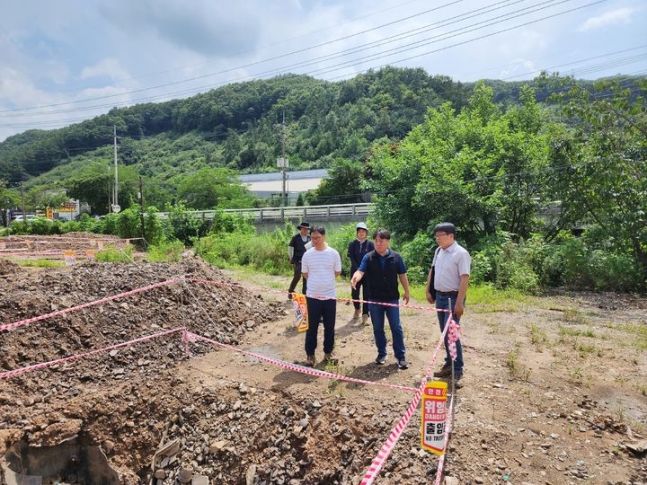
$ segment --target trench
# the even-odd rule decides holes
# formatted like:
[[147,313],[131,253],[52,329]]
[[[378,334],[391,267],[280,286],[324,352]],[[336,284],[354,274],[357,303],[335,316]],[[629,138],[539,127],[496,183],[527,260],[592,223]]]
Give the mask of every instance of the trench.
[[0,461],[0,467],[6,485],[30,485],[73,484],[88,485],[92,484],[105,485],[118,485],[120,481],[118,473],[111,468],[106,457],[99,446],[91,444],[90,438],[80,436],[65,441],[53,446],[31,446],[25,439],[12,445]]

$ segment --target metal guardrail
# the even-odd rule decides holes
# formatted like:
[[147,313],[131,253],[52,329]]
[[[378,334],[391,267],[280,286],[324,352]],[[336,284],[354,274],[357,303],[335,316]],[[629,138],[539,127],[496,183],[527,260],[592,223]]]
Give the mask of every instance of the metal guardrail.
[[[372,203],[358,203],[354,204],[343,204],[308,206],[271,207],[236,209],[226,209],[219,211],[214,210],[188,211],[188,213],[193,215],[202,220],[213,220],[216,214],[220,212],[248,217],[257,223],[268,222],[274,222],[290,220],[319,221],[324,221],[337,220],[351,218],[363,218],[370,214],[374,206]],[[159,212],[158,216],[163,219],[168,218],[169,212]]]

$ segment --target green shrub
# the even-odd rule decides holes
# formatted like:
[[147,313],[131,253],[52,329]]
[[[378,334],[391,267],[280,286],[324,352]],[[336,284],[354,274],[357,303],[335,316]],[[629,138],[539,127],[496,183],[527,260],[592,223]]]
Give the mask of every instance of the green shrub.
[[171,263],[180,261],[185,248],[181,241],[175,240],[171,240],[167,241],[162,241],[155,245],[149,246],[147,258],[149,262],[160,262]]
[[153,245],[157,244],[167,236],[164,225],[157,214],[157,208],[152,206],[148,207],[144,216],[144,225],[146,242]]
[[407,272],[409,280],[413,283],[421,284],[426,282],[428,275],[429,269],[433,260],[434,251],[436,246],[435,240],[425,232],[422,231],[417,233],[413,240],[403,244],[400,252],[407,266]]
[[189,212],[184,204],[182,203],[171,207],[168,213],[168,226],[167,231],[170,231],[170,237],[180,240],[186,245],[193,245],[198,238],[205,235],[206,232],[201,220],[192,213]]
[[[334,230],[327,232],[326,236],[326,240],[330,247],[334,248],[339,252],[342,262],[342,273],[345,275],[350,276],[350,260],[348,256],[348,247],[351,241],[353,241],[356,237],[355,223],[344,225]],[[369,238],[372,236],[369,232]]]
[[502,245],[501,251],[496,261],[496,286],[499,288],[511,288],[532,293],[538,291],[539,287],[539,278],[532,266],[532,260],[530,253],[522,242],[518,244],[511,241],[508,241]]
[[96,253],[96,261],[100,262],[121,263],[128,263],[133,262],[133,246],[129,245],[122,249],[117,247],[110,245],[104,248]]

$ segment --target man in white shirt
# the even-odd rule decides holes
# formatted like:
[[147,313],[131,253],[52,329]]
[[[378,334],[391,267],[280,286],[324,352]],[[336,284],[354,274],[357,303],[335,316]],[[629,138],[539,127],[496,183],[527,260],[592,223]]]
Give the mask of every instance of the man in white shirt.
[[[438,310],[447,310],[451,309],[454,321],[459,323],[464,311],[464,306],[469,282],[471,258],[468,252],[455,241],[456,227],[451,223],[445,222],[435,226],[434,233],[438,245],[428,277],[426,288],[426,298],[430,303],[435,305]],[[446,356],[445,363],[441,370],[434,372],[434,377],[441,377],[446,378],[452,376],[452,363],[448,343],[448,336],[446,333],[445,340]],[[459,339],[456,343],[457,358],[454,362],[454,381],[459,381],[463,375],[463,355],[461,343]],[[448,317],[447,311],[439,311],[437,313],[441,332],[444,330]]]
[[336,277],[341,274],[341,259],[339,253],[334,249],[329,247],[325,241],[325,229],[321,227],[314,227],[311,231],[312,248],[306,251],[301,264],[303,275],[307,280],[307,286],[306,295],[309,325],[305,339],[305,349],[307,357],[307,365],[314,366],[315,362],[315,352],[317,345],[317,337],[319,322],[323,317],[324,333],[324,361],[331,360],[334,347],[335,324],[336,318]]

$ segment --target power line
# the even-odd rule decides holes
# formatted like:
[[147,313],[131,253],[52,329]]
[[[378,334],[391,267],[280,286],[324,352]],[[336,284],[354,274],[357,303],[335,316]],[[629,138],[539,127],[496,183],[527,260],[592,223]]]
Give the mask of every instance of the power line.
[[146,91],[163,87],[180,84],[217,75],[223,74],[250,67],[267,62],[283,58],[332,44],[393,25],[461,2],[464,0],[452,0],[451,2],[401,18],[386,23],[375,27],[350,34],[331,40],[296,50],[257,61],[238,66],[214,73],[206,74],[172,82],[161,84],[154,86],[128,91],[122,93],[92,97],[74,101],[6,110],[1,110],[0,113],[24,111],[43,108],[59,106],[84,102],[89,100],[108,99],[129,94]]
[[[447,46],[431,51],[395,61],[393,63],[403,62],[407,60],[454,47],[460,45],[472,42],[504,32],[518,28],[527,25],[568,13],[600,3],[607,0],[601,0],[583,5],[575,8],[560,12],[528,22],[491,33],[485,35]],[[324,73],[338,70],[343,67],[330,66],[334,68],[328,70]],[[373,60],[380,57],[388,57],[394,54],[380,55],[378,53],[378,57],[373,56]],[[472,29],[472,31],[477,30],[484,27],[481,27],[477,29]],[[18,124],[12,124],[8,126],[14,126]],[[456,34],[451,37],[458,35],[463,35],[461,34]],[[343,65],[347,65],[349,63],[343,63]],[[55,123],[53,121],[46,123]],[[33,123],[28,125],[32,127]],[[367,61],[363,61],[360,63],[364,63]]]
[[[523,27],[537,23],[548,19],[553,18],[596,5],[609,0],[596,0],[596,1],[549,15],[496,31],[439,48],[389,62],[389,64],[397,64],[452,48],[464,45]],[[393,56],[401,51],[397,51],[390,54],[383,55],[379,54],[375,55],[370,59],[361,60],[360,65],[369,61]],[[337,67],[323,71],[319,70],[318,74],[325,74],[343,69],[349,63],[344,63],[341,67]],[[440,40],[445,40],[459,36],[467,32],[463,32],[449,36]],[[468,32],[473,32],[489,26],[489,25],[473,29]],[[558,3],[563,3],[572,0],[562,0]],[[494,25],[501,22],[497,21],[490,25]],[[543,7],[538,10],[543,10],[549,7]],[[386,52],[395,51],[393,49]],[[383,65],[378,67],[385,67]]]
[[[183,94],[197,90],[209,88],[213,88],[213,85],[208,85],[206,86],[202,86],[185,91],[173,93],[168,93],[159,95],[143,99],[151,99],[163,97],[168,96]],[[349,61],[339,64],[332,66],[328,66],[325,71],[321,72],[324,74],[334,71],[339,70],[352,64],[358,61],[357,59],[355,60]],[[283,67],[275,70],[269,71],[259,74],[255,74],[241,78],[244,79],[248,79],[257,77],[261,77],[264,75],[275,75],[281,72],[281,70],[287,67]],[[406,46],[402,46],[398,48],[393,54],[381,55],[381,53],[375,54],[371,57],[373,58],[367,60],[373,60],[382,57],[387,57],[396,53],[403,52],[411,49],[406,48]],[[83,110],[91,110],[114,106],[112,103],[107,105],[95,105],[97,106],[79,108],[69,111],[75,112]],[[445,40],[461,35],[466,32],[461,32],[462,29],[456,29],[452,35],[441,34],[446,37],[438,40]],[[465,15],[494,6],[503,2],[498,2],[487,6],[467,13],[462,15]],[[495,20],[491,25],[502,22],[504,20],[495,21],[497,20],[506,15],[510,15],[510,13],[489,20]],[[478,28],[473,28],[467,32],[476,31],[488,26],[488,25],[477,27]],[[479,39],[485,37],[497,34],[489,34],[489,35],[467,41],[465,42],[471,42]],[[452,47],[456,45],[462,45],[460,44],[451,45],[438,50],[444,50]],[[308,73],[304,74],[311,74],[319,72],[324,68]],[[566,2],[573,0],[562,0],[555,5]],[[576,8],[575,10],[586,7],[592,5],[590,4]],[[559,13],[553,16],[560,15],[571,11],[573,10],[567,10],[569,11]],[[359,60],[359,65],[368,61],[366,60]],[[543,4],[547,3],[555,2],[555,0],[549,0],[543,3]],[[602,2],[607,0],[599,0],[598,2],[594,2],[593,4]],[[450,20],[461,16],[456,16],[446,20]],[[529,23],[533,23],[544,19],[539,19]],[[309,60],[304,62],[300,64],[308,64]],[[296,64],[288,67],[294,67],[300,65]],[[395,50],[392,49],[384,52],[391,52]],[[519,12],[528,9],[522,9],[515,12]],[[468,27],[472,27],[479,24],[473,24]],[[542,3],[533,5],[535,7],[542,4]],[[543,8],[547,8],[552,5],[548,5]],[[123,103],[128,104],[132,102],[132,101],[128,102]],[[475,15],[470,16],[465,18],[470,18]],[[480,13],[486,13],[493,10]],[[534,12],[528,12],[525,14],[532,13]],[[523,16],[521,14],[515,16]],[[551,16],[543,18],[550,18]],[[402,61],[395,61],[397,62],[403,62]],[[540,8],[537,10],[541,10],[541,6]],[[523,26],[528,24],[522,24]],[[381,42],[380,40],[375,42]],[[431,52],[437,52],[436,50]],[[424,53],[419,55],[425,55]],[[50,115],[54,113],[48,113]],[[412,56],[415,57],[420,57],[418,56]],[[434,25],[433,23],[429,25]],[[518,28],[518,26],[513,28]],[[510,28],[506,30],[511,30]],[[514,17],[510,17],[509,19]],[[416,47],[418,48],[422,46]],[[435,23],[438,24],[439,22]]]
[[[527,0],[517,0],[510,3],[513,0],[502,0],[492,4],[460,14],[455,16],[395,35],[338,52],[293,64],[254,74],[224,81],[220,85],[224,85],[234,81],[239,81],[277,74],[295,67],[303,67],[315,63],[316,60],[337,57],[341,57],[343,53],[355,51],[363,47],[372,45],[377,46],[387,43],[386,39],[393,39],[404,38],[424,32],[463,21],[504,7],[525,1]],[[75,108],[64,110],[33,112],[25,112],[27,113],[16,112],[5,115],[5,117],[17,117],[32,116],[38,114],[46,116],[63,113],[73,113],[85,111],[92,111],[100,108],[113,107],[114,103],[105,104]],[[179,92],[183,94],[206,88],[212,88],[216,86],[210,85],[202,86]],[[168,94],[159,95],[140,99],[147,100],[167,96]],[[135,99],[118,103],[119,104],[131,104],[139,100]],[[109,96],[120,96],[127,93],[117,93]]]
[[[349,25],[361,20],[414,3],[418,3],[426,0],[410,0],[405,2],[393,5],[380,10],[375,11],[368,14],[352,18],[341,24],[331,25],[317,29],[312,30],[290,37],[284,38],[281,40],[264,46],[265,50],[276,46],[283,45],[294,40],[298,39],[329,30],[337,30],[344,26]],[[184,65],[139,75],[122,77],[117,77],[112,80],[117,81],[124,81],[149,78],[158,75],[190,68],[193,69],[211,64],[208,62],[204,62],[198,64]],[[235,54],[241,56],[247,54],[252,54],[256,51],[250,49]],[[62,92],[72,92],[72,90],[67,90]]]

